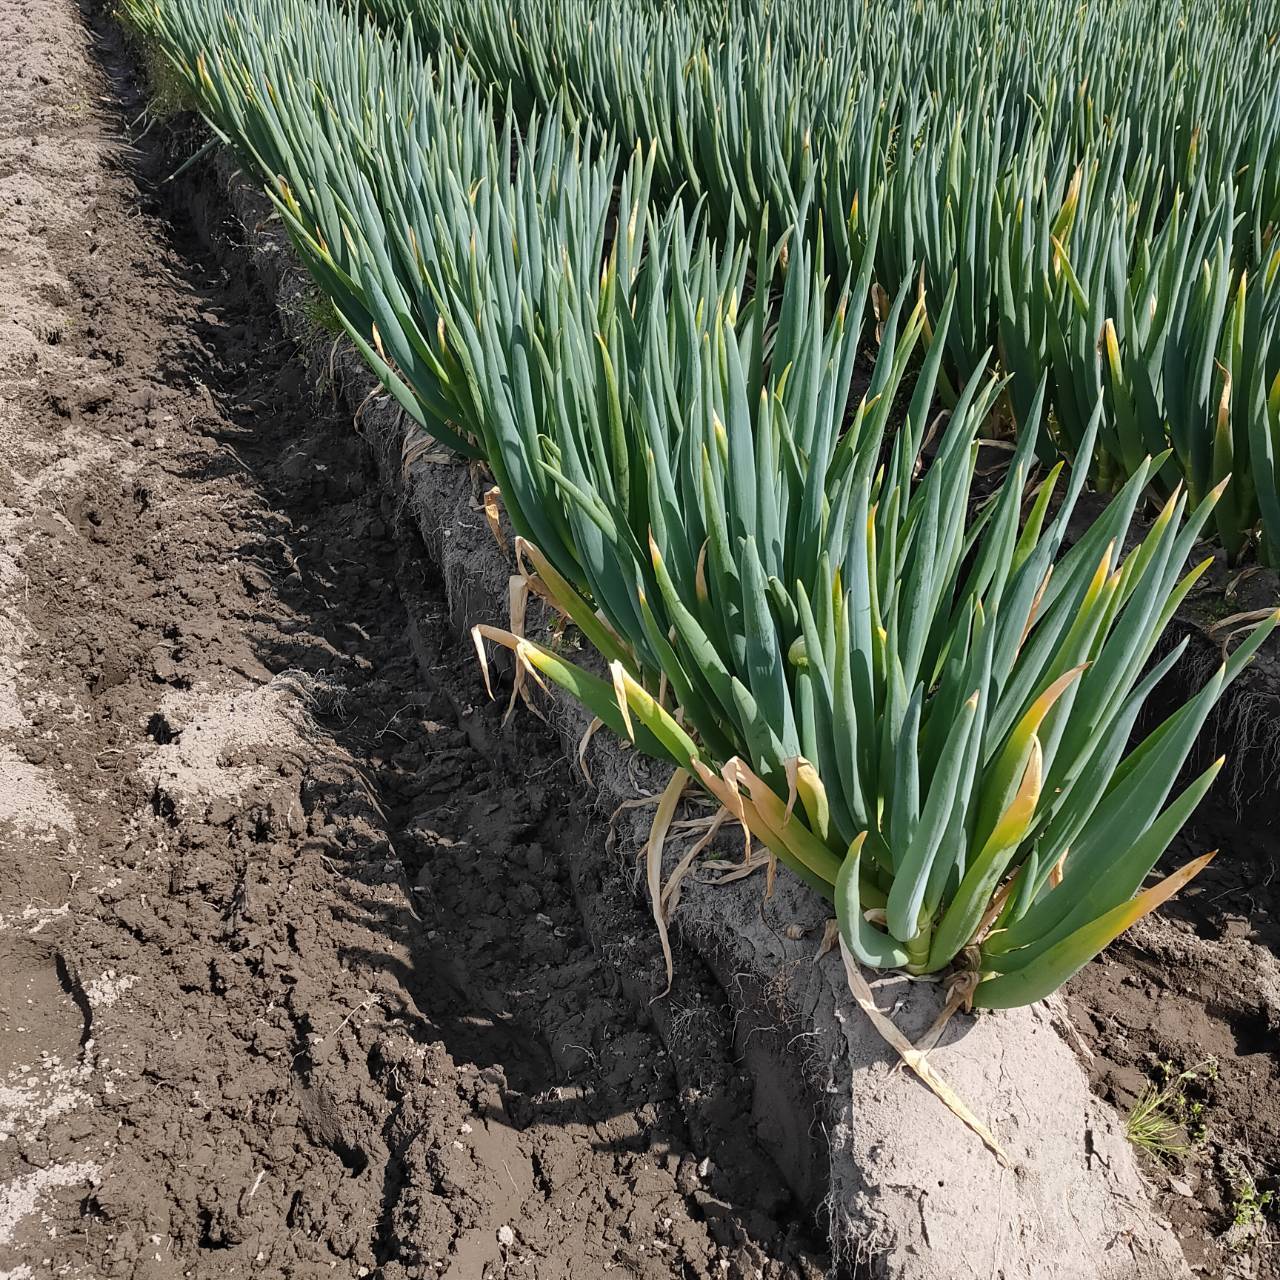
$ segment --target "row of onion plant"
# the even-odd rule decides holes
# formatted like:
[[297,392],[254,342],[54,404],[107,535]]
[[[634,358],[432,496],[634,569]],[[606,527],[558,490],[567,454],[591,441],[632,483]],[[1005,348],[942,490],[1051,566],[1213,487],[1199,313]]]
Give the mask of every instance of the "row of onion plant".
[[[1134,744],[1130,739],[1148,696],[1182,649],[1150,665],[1162,632],[1206,565],[1185,566],[1222,493],[1174,493],[1145,533],[1134,529],[1135,508],[1167,459],[1146,458],[1083,535],[1065,538],[1085,477],[1054,466],[1030,493],[1036,433],[1026,432],[994,493],[977,498],[979,436],[1002,385],[980,369],[957,387],[947,412],[933,416],[955,290],[930,313],[911,272],[882,309],[874,351],[862,321],[873,280],[870,254],[857,275],[829,281],[824,246],[796,230],[772,245],[706,235],[703,213],[652,201],[653,150],[625,156],[550,116],[522,131],[446,58],[425,76],[413,36],[387,35],[326,0],[125,0],[132,23],[164,54],[194,105],[264,184],[304,262],[385,387],[427,432],[493,469],[531,584],[574,624],[594,661],[572,661],[565,649],[488,628],[524,668],[560,685],[612,730],[675,769],[668,798],[695,781],[800,878],[832,901],[846,947],[865,964],[920,973],[962,966],[978,1006],[1011,1006],[1041,998],[1203,866],[1202,857],[1148,889],[1145,880],[1218,771],[1217,763],[1176,790],[1176,779],[1212,706],[1276,623],[1262,624],[1195,695]],[[1100,431],[1100,408],[1083,431],[1090,448]]]
[[[1078,457],[1093,405],[1103,396],[1106,416],[1087,459],[1095,484],[1115,490],[1151,452],[1171,451],[1154,485],[1166,497],[1182,481],[1197,497],[1233,478],[1210,527],[1231,557],[1280,562],[1280,245],[1280,5],[1208,0],[1134,0],[1112,5],[996,3],[837,5],[825,0],[706,5],[605,0],[367,0],[368,7],[393,29],[411,23],[430,46],[456,48],[481,79],[496,86],[520,119],[558,103],[576,119],[597,121],[624,145],[655,145],[655,191],[701,201],[713,230],[769,241],[804,212],[822,227],[833,278],[857,275],[868,252],[879,280],[899,280],[917,269],[934,308],[957,282],[944,344],[943,391],[952,398],[993,348],[1010,383],[995,415],[1041,435],[1041,453]],[[1029,411],[1047,369],[1049,411],[1032,423]]]

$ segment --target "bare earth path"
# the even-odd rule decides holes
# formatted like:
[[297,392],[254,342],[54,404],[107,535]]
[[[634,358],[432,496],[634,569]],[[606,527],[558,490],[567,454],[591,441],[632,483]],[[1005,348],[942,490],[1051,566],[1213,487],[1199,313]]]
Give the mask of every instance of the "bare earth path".
[[[8,0],[0,14],[0,1276],[109,1277],[731,1277],[817,1276],[813,1234],[750,1141],[739,1080],[723,1058],[689,1133],[674,1073],[653,1030],[616,998],[614,978],[584,939],[560,851],[582,828],[564,809],[562,765],[525,720],[509,734],[479,697],[469,657],[429,627],[436,667],[426,688],[406,633],[394,548],[350,422],[315,399],[266,305],[216,242],[224,232],[211,193],[204,225],[172,223],[160,156],[122,141],[137,107],[117,48],[99,65],[83,17],[68,0]],[[420,582],[419,603],[431,615],[432,585]]]

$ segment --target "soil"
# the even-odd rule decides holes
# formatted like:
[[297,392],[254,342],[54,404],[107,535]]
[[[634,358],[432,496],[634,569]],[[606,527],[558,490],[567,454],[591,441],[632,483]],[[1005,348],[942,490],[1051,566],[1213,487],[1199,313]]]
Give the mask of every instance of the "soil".
[[[679,959],[679,1019],[701,1028],[697,1056],[669,1051],[646,1004],[628,1000],[620,977],[656,968],[657,948],[624,861],[601,856],[587,875],[571,853],[604,838],[557,746],[526,713],[505,725],[447,626],[440,587],[400,538],[358,434],[284,335],[205,165],[172,183],[171,132],[143,118],[144,96],[116,29],[64,0],[11,0],[0,24],[0,634],[0,1276],[529,1277],[817,1277],[825,1268],[820,1226],[794,1201],[752,1136],[749,1083],[735,1059],[724,1000],[688,956]],[[1198,1071],[1179,1116],[1200,1138],[1185,1155],[1151,1154],[1146,1167],[1194,1265],[1205,1275],[1280,1276],[1269,1206],[1249,1225],[1244,1185],[1280,1192],[1280,940],[1273,821],[1207,807],[1170,860],[1220,844],[1224,852],[1182,899],[1130,934],[1071,984],[1066,997],[1097,1090],[1127,1110],[1150,1081],[1216,1057],[1216,1077]]]
[[568,850],[601,837],[555,744],[526,717],[507,727],[442,619],[439,587],[399,545],[352,421],[312,385],[203,179],[172,183],[160,127],[142,135],[141,100],[117,33],[61,0],[22,0],[5,8],[0,55],[0,288],[6,320],[0,358],[0,831],[0,1270],[6,1277],[479,1276],[816,1277],[824,1270],[820,1228],[799,1208],[751,1137],[750,1094],[704,976],[684,982],[688,1016],[709,1026],[698,1075],[672,1060],[647,1012],[622,998],[617,972],[590,944],[585,919],[643,970],[657,948],[625,873],[570,879]]
[[1165,871],[1210,848],[1221,853],[1181,895],[1125,934],[1066,987],[1068,1010],[1081,1035],[1094,1088],[1127,1115],[1148,1089],[1163,1089],[1181,1072],[1195,1070],[1162,1110],[1174,1124],[1173,1150],[1146,1151],[1141,1159],[1162,1209],[1174,1224],[1192,1268],[1209,1277],[1280,1277],[1276,1208],[1280,1197],[1280,1027],[1280,845],[1273,819],[1254,808],[1238,814],[1227,797],[1207,801],[1164,858]]

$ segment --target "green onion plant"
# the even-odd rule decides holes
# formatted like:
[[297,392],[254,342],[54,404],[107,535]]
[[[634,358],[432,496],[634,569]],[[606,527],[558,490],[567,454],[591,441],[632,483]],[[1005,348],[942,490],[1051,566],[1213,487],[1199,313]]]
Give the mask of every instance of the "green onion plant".
[[[578,628],[593,660],[487,628],[526,668],[564,688],[613,731],[699,784],[796,875],[832,902],[845,944],[864,964],[925,974],[960,967],[979,1006],[1023,1005],[1050,993],[1126,926],[1195,874],[1204,858],[1145,890],[1145,881],[1222,763],[1178,781],[1209,710],[1277,623],[1261,624],[1192,698],[1133,743],[1144,704],[1184,646],[1152,663],[1167,624],[1209,562],[1185,566],[1225,499],[1222,482],[1173,483],[1158,515],[1145,529],[1134,517],[1178,455],[1167,448],[1125,457],[1114,497],[1081,535],[1066,536],[1088,471],[1037,459],[1046,394],[1041,384],[1019,410],[1027,426],[995,490],[978,492],[981,433],[1012,385],[988,372],[989,351],[974,350],[972,371],[943,388],[954,329],[971,345],[959,278],[936,299],[911,262],[879,309],[877,346],[864,322],[885,222],[871,218],[856,270],[831,279],[829,246],[805,196],[781,239],[763,222],[710,230],[711,204],[655,201],[656,147],[619,158],[609,143],[553,113],[524,124],[442,52],[428,76],[414,36],[378,30],[327,0],[125,0],[133,23],[163,50],[208,121],[263,181],[301,257],[380,380],[421,428],[493,470],[530,584]],[[1231,390],[1256,401],[1266,304],[1240,286],[1232,296]],[[1080,214],[1059,215],[1053,270],[1068,283],[1045,304],[1045,333],[1077,302],[1065,240]],[[1111,359],[1076,441],[1085,458],[1104,448],[1105,394],[1118,396]],[[1035,246],[1009,254],[1007,271],[1023,269]]]

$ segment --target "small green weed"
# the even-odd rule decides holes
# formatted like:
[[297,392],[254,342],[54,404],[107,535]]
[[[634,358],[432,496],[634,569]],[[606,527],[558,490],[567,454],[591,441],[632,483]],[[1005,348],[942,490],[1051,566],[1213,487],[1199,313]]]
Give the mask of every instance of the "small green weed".
[[338,337],[345,332],[330,297],[309,286],[303,293],[296,305],[309,335],[316,337]]
[[1237,1164],[1231,1169],[1230,1174],[1233,1196],[1231,1206],[1233,1214],[1233,1230],[1251,1235],[1263,1225],[1266,1211],[1273,1201],[1275,1195],[1271,1190],[1260,1191],[1253,1177],[1243,1165]]
[[1165,1158],[1182,1158],[1193,1147],[1202,1145],[1207,1138],[1206,1103],[1202,1098],[1188,1097],[1188,1086],[1218,1079],[1217,1061],[1211,1056],[1179,1072],[1172,1062],[1162,1060],[1156,1065],[1162,1084],[1150,1083],[1127,1116],[1126,1135],[1131,1143],[1155,1156]]

